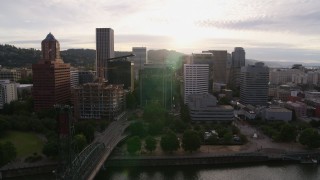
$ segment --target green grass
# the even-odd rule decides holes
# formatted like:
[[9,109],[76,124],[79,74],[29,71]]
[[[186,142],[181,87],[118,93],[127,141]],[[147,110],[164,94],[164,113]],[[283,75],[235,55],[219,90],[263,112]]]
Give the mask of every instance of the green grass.
[[17,157],[26,157],[31,155],[34,153],[36,153],[41,154],[44,143],[35,133],[29,132],[9,131],[8,131],[1,137],[0,138],[0,143],[6,142],[7,141],[12,142],[15,146],[17,150]]

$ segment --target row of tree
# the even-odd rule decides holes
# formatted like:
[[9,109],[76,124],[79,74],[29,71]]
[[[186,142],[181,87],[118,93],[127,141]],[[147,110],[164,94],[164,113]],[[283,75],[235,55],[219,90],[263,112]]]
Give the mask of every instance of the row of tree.
[[[179,149],[181,145],[184,150],[190,152],[198,150],[200,148],[201,142],[199,136],[197,132],[192,130],[188,130],[183,133],[182,143],[179,139],[175,133],[171,131],[169,131],[161,136],[160,145],[163,151],[171,153]],[[141,139],[139,136],[133,136],[127,140],[127,151],[131,154],[133,154],[141,150],[142,146]],[[156,149],[158,143],[156,139],[151,136],[149,136],[145,138],[145,143],[144,147],[147,151],[152,152]]]

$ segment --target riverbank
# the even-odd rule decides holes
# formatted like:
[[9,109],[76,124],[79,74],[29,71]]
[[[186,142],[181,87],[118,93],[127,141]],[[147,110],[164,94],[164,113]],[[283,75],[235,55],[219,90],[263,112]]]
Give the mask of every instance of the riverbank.
[[316,159],[319,163],[320,157],[320,152],[316,151],[304,152],[294,152],[288,153],[280,150],[274,149],[263,149],[259,152],[245,153],[231,153],[225,154],[203,153],[196,153],[184,155],[170,155],[154,156],[150,155],[138,156],[120,156],[118,155],[110,157],[105,163],[105,167],[114,167],[137,166],[172,166],[205,165],[211,165],[234,164],[240,164],[244,163],[248,164],[253,163],[273,162],[277,161],[286,162],[294,162],[299,163],[303,161],[304,162],[309,159]]

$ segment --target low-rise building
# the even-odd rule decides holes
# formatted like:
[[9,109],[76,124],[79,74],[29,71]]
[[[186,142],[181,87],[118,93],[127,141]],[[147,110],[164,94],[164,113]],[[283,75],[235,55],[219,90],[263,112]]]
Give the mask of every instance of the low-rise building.
[[295,115],[297,118],[304,117],[307,115],[307,105],[304,103],[296,101],[298,102],[291,102],[289,101],[285,103],[285,108],[289,109],[293,111],[294,111]]
[[268,121],[273,120],[290,121],[292,120],[292,111],[285,108],[284,108],[277,106],[271,106],[270,108],[266,108],[264,111],[264,119]]
[[190,94],[188,97],[188,108],[189,106],[191,120],[195,122],[217,121],[222,122],[229,122],[233,120],[234,114],[234,110],[231,106],[227,105],[217,105],[217,100],[214,96],[207,93],[203,93],[205,94]]

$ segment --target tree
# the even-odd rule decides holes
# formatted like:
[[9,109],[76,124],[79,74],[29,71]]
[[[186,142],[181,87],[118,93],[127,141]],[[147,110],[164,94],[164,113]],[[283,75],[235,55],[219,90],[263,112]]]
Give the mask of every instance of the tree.
[[83,148],[84,149],[86,147],[87,143],[86,137],[82,134],[78,134],[74,136],[74,143],[76,150],[77,153],[81,152]]
[[303,130],[300,135],[299,140],[299,141],[302,145],[306,145],[309,148],[316,148],[320,147],[320,136],[316,129],[310,128],[306,128],[308,129]]
[[188,106],[186,105],[182,102],[181,103],[180,113],[181,115],[181,120],[185,122],[190,122],[191,120],[191,119]]
[[164,124],[161,120],[155,120],[154,122],[150,122],[148,128],[148,133],[151,135],[157,135],[161,134],[163,130]]
[[10,142],[6,142],[4,143],[0,143],[0,167],[6,164],[16,158],[17,154],[15,146]]
[[47,143],[44,146],[42,150],[43,154],[44,154],[48,157],[54,157],[58,155],[59,153],[59,147],[58,140],[54,138],[50,139],[49,139]]
[[281,128],[280,132],[277,139],[284,142],[290,142],[295,140],[297,135],[297,133],[295,127],[289,124],[284,124]]
[[8,121],[4,120],[5,119],[0,119],[0,136],[7,130],[9,129],[9,125]]
[[160,120],[165,120],[167,113],[167,112],[160,104],[156,103],[152,103],[151,105],[145,106],[143,114],[143,118],[145,121],[149,121]]
[[150,151],[151,152],[155,150],[156,148],[157,143],[156,139],[151,136],[148,136],[145,140],[145,146],[146,150]]
[[233,137],[231,132],[228,132],[223,135],[223,139],[224,143],[231,143],[232,141],[232,139]]
[[146,136],[146,131],[142,122],[140,121],[136,122],[135,122],[131,124],[130,123],[129,130],[131,132],[132,136],[137,136],[141,137],[141,138]]
[[130,154],[134,154],[135,153],[141,149],[141,141],[139,137],[140,136],[136,136],[129,138],[127,141],[127,150]]
[[180,147],[180,143],[176,135],[177,134],[175,134],[171,131],[169,131],[169,132],[162,136],[161,139],[160,144],[162,149],[167,152],[171,152],[176,150]]
[[185,151],[191,151],[189,152],[195,151],[200,148],[201,142],[199,136],[197,132],[192,130],[186,130],[183,135],[182,142],[182,146]]
[[82,134],[86,137],[87,141],[88,142],[89,142],[93,141],[94,137],[94,135],[95,127],[93,123],[89,121],[81,121],[83,122],[79,122],[75,124],[75,134]]

